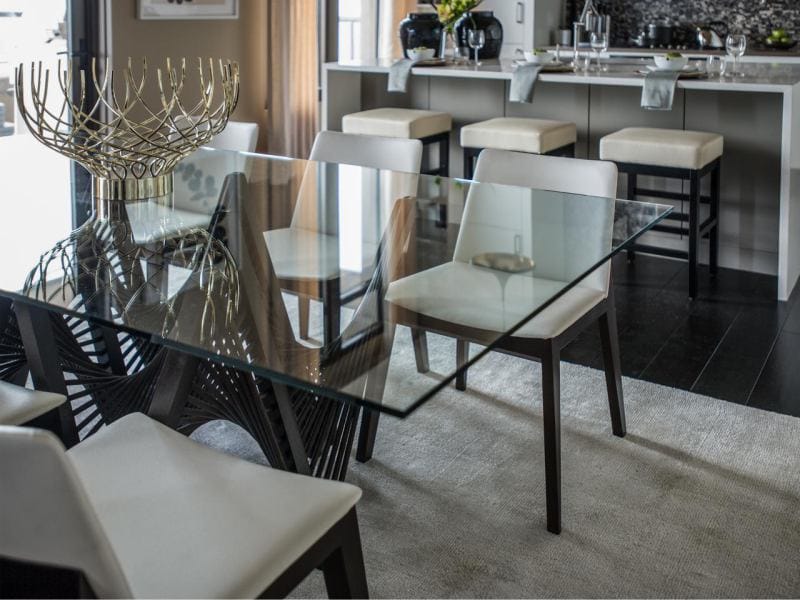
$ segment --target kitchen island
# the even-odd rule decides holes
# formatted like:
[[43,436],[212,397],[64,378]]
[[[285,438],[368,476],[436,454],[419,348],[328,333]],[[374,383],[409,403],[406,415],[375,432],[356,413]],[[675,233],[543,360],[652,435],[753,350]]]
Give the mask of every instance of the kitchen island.
[[[725,151],[723,160],[720,262],[721,266],[777,275],[776,298],[787,300],[800,274],[800,64],[743,64],[736,78],[679,80],[673,111],[646,111],[639,107],[646,59],[621,59],[609,61],[605,72],[541,74],[532,105],[508,102],[508,90],[514,67],[511,61],[496,61],[477,68],[469,66],[414,67],[407,94],[387,93],[387,79],[390,61],[326,64],[323,73],[323,129],[340,130],[343,115],[376,107],[404,107],[446,111],[453,115],[450,165],[462,164],[458,133],[465,124],[500,116],[549,118],[576,122],[578,129],[577,157],[597,158],[600,138],[626,126],[644,126],[717,132],[725,136]],[[661,235],[655,243],[681,248],[685,242]],[[619,195],[626,191],[622,182]]]

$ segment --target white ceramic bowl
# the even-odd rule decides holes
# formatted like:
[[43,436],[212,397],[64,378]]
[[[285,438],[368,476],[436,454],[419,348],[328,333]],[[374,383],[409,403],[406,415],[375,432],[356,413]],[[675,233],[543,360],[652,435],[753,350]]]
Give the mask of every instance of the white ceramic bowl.
[[525,61],[529,63],[540,64],[547,64],[553,62],[555,59],[555,54],[548,52],[544,54],[537,54],[532,51],[524,51],[524,55]]
[[414,49],[409,49],[407,52],[410,59],[417,62],[420,61],[425,61],[433,59],[435,56],[435,49],[429,48],[416,48]]
[[664,55],[656,55],[654,59],[657,69],[664,70],[679,71],[685,68],[688,64],[688,57],[684,56],[671,58]]

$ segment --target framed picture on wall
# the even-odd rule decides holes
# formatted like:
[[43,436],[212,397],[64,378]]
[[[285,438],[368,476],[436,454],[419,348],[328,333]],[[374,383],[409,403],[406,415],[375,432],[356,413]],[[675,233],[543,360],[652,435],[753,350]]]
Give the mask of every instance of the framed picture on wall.
[[238,19],[239,0],[138,0],[138,18],[148,20],[164,20],[227,19]]

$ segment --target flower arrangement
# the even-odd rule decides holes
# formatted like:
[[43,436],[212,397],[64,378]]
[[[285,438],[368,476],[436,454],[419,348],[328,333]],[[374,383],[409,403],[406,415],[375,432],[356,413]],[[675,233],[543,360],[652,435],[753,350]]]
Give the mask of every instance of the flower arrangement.
[[454,30],[456,22],[466,13],[472,10],[482,3],[483,0],[432,0],[431,4],[435,7],[439,20],[444,27],[445,31],[452,33]]

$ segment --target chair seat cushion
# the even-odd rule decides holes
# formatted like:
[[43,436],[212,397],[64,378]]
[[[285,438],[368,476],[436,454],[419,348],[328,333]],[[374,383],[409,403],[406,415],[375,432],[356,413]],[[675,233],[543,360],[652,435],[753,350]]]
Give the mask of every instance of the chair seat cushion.
[[621,163],[627,163],[696,170],[701,169],[723,155],[724,138],[717,134],[693,131],[649,128],[626,128],[602,138],[600,144],[600,159]]
[[65,396],[53,393],[36,391],[0,381],[0,425],[22,425],[58,407],[66,401]]
[[517,118],[497,118],[463,127],[461,131],[461,146],[467,148],[488,148],[538,154],[545,154],[562,147],[575,143],[577,139],[577,128],[575,123],[541,119]]
[[[279,279],[300,280],[317,280],[322,281],[340,277],[346,269],[342,265],[339,237],[297,227],[280,229],[264,232],[265,241],[276,275]],[[361,272],[369,275],[377,253],[378,245],[361,239]]]
[[[451,323],[493,332],[503,332],[522,321],[536,308],[568,284],[563,282],[532,277],[528,275],[507,275],[460,262],[451,262],[390,283],[386,299],[393,304],[414,312]],[[514,337],[549,339],[560,334],[605,298],[605,293],[594,288],[578,286],[572,289],[515,333]]]
[[452,118],[450,114],[442,112],[412,109],[388,108],[380,108],[347,115],[342,118],[342,130],[346,133],[413,139],[420,139],[451,131],[452,127]]
[[256,598],[297,559],[355,506],[362,492],[352,485],[292,474],[261,466],[209,449],[143,415],[134,413],[121,419],[68,451],[136,597]]

